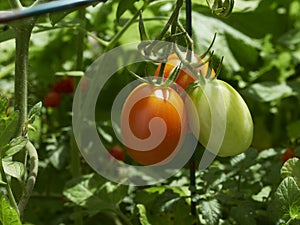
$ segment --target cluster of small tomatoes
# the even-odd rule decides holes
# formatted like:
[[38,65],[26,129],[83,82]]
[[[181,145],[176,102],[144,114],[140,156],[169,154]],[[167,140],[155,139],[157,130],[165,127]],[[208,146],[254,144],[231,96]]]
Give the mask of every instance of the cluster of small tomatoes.
[[61,104],[62,94],[70,94],[74,92],[75,82],[75,81],[73,77],[66,77],[59,80],[59,81],[53,84],[51,89],[44,97],[44,101],[43,99],[44,104],[46,107],[55,108],[59,106]]
[[[132,159],[142,165],[151,165],[164,163],[173,158],[182,145],[186,132],[192,132],[201,144],[214,154],[223,157],[236,155],[248,149],[252,141],[253,131],[253,123],[251,115],[247,106],[243,99],[234,88],[225,82],[217,78],[214,70],[209,67],[209,63],[204,61],[199,56],[193,55],[193,61],[196,61],[196,67],[192,64],[198,74],[193,74],[186,66],[180,67],[173,79],[173,85],[165,85],[167,82],[157,83],[143,83],[133,89],[127,98],[123,106],[121,116],[121,129],[122,141],[125,146],[128,153]],[[173,53],[168,58],[164,66],[163,73],[161,71],[162,64],[159,64],[154,75],[154,80],[156,80],[160,74],[161,80],[168,80],[181,63],[177,54]],[[204,76],[205,84],[198,81],[200,76]],[[214,135],[221,130],[221,134]]]

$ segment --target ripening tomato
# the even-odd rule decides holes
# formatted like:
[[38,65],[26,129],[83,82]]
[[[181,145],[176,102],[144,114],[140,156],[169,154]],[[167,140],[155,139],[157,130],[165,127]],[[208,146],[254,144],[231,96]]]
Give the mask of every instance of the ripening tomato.
[[281,159],[282,163],[285,163],[288,159],[296,157],[299,158],[295,153],[295,149],[293,148],[287,148],[283,155],[282,155]]
[[143,165],[152,165],[158,163],[164,163],[171,159],[180,147],[186,130],[186,115],[184,102],[176,91],[169,87],[156,86],[144,83],[134,89],[127,98],[123,106],[121,114],[121,131],[123,143],[125,145],[129,155],[137,162]]
[[116,145],[112,147],[109,151],[110,155],[114,157],[116,159],[122,161],[124,161],[125,157],[125,153],[123,149],[124,148],[119,147],[121,146]]
[[53,85],[52,90],[58,93],[69,94],[73,92],[74,91],[75,81],[73,77],[67,77],[60,80],[56,83]]
[[59,106],[61,102],[61,97],[59,93],[52,91],[46,94],[44,98],[44,102],[45,106],[54,108]]
[[[184,89],[191,83],[197,80],[197,78],[190,70],[185,67],[183,67],[179,72],[176,80],[175,81],[180,87]],[[171,73],[171,72],[176,66],[180,65],[181,62],[176,53],[173,53],[168,56],[166,64],[163,72],[164,78],[168,78]],[[195,68],[196,71],[199,72],[204,76],[209,75],[210,78],[215,76],[215,71],[209,67],[209,63],[207,62],[200,66]],[[194,55],[192,62],[197,62],[199,65],[203,63],[203,60],[198,57],[200,56]],[[155,77],[158,77],[160,70],[161,66],[161,62],[157,68],[155,72]],[[187,53],[183,53],[184,57]]]
[[187,110],[191,129],[195,135],[197,135],[200,143],[210,151],[218,155],[223,157],[236,155],[248,149],[252,141],[253,133],[253,121],[249,110],[243,99],[236,90],[224,81],[213,79],[214,80],[209,80],[203,85],[199,85],[189,91],[189,95],[192,101],[187,103]]

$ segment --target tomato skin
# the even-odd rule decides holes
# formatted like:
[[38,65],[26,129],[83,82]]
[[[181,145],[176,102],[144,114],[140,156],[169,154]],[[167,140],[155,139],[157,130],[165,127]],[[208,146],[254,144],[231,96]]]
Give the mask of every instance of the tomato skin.
[[[248,149],[252,142],[253,134],[253,121],[249,110],[243,99],[235,89],[225,82],[220,80],[215,79],[207,82],[204,86],[198,86],[188,92],[194,105],[187,101],[187,108],[191,130],[197,136],[200,143],[213,153],[222,157],[233,156],[239,154]],[[200,128],[200,133],[195,131]],[[209,147],[208,145],[209,141],[212,141]]]
[[53,108],[55,108],[59,106],[61,102],[61,95],[59,93],[52,91],[46,94],[44,98],[44,102],[45,106]]
[[73,92],[74,91],[75,81],[73,77],[68,77],[60,80],[52,86],[52,90],[58,93],[67,94],[69,94]]
[[[128,154],[137,162],[143,165],[152,165],[158,163],[163,163],[164,160],[168,161],[180,147],[186,130],[186,115],[184,103],[176,91],[169,87],[154,86],[149,84],[143,83],[134,89],[127,98],[122,109],[121,116],[121,131],[123,143],[126,147]],[[144,143],[143,144],[139,144],[138,140]],[[153,119],[161,119],[159,121]]]
[[300,158],[300,157],[298,157],[295,153],[295,149],[293,148],[287,148],[286,150],[281,157],[281,160],[283,164],[288,160],[288,159],[293,158],[295,157]]
[[[183,67],[179,72],[176,80],[175,81],[180,87],[184,89],[191,83],[197,80],[197,78],[190,70],[185,67]],[[171,72],[174,68],[174,67],[179,66],[181,62],[176,53],[173,53],[168,56],[165,66],[163,74],[164,78],[168,78],[170,76]],[[195,68],[197,72],[201,72],[205,77],[207,75],[206,74],[210,73],[210,77],[214,77],[215,73],[213,69],[209,68],[209,63],[205,63],[201,67],[197,67]],[[154,77],[157,78],[159,74],[160,70],[162,64],[160,63],[156,69]],[[198,62],[198,64],[199,64],[203,63],[203,60],[199,59],[199,56],[195,55],[192,61]],[[183,52],[184,56],[187,54]]]
[[121,146],[116,145],[112,147],[109,151],[110,155],[116,159],[120,161],[124,161],[126,153],[125,155],[125,153],[123,149],[124,148],[119,147]]

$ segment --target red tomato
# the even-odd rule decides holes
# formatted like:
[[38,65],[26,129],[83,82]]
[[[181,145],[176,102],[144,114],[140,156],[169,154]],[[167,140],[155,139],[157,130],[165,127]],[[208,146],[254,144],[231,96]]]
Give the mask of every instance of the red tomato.
[[284,153],[281,158],[282,163],[285,163],[288,159],[296,157],[298,158],[300,158],[296,156],[294,148],[288,148]]
[[[183,67],[179,72],[179,73],[176,80],[175,81],[180,87],[184,89],[191,83],[197,80],[197,77],[190,71],[185,67]],[[166,62],[163,74],[165,79],[166,78],[170,76],[171,72],[176,66],[180,65],[181,62],[176,53],[172,53],[174,54],[169,55]],[[209,63],[206,63],[201,66],[195,68],[197,72],[201,72],[203,76],[206,76],[209,72],[210,74],[209,78],[210,77],[214,77],[216,75],[215,74],[214,70],[209,67]],[[196,55],[195,55],[193,60],[191,61],[195,61],[199,64],[203,63],[203,60],[199,59],[200,58]],[[161,66],[161,62],[157,68],[155,72],[155,77],[158,77],[160,70]],[[184,55],[186,54],[185,52]]]
[[58,93],[68,94],[73,92],[74,90],[75,81],[73,77],[66,77],[68,78],[64,78],[60,80],[56,83],[53,85],[52,90]]
[[54,108],[59,106],[61,102],[61,97],[59,93],[51,91],[46,94],[44,98],[44,102],[45,106]]
[[186,114],[184,104],[178,93],[170,87],[155,86],[144,83],[134,89],[127,98],[122,109],[121,116],[121,132],[124,143],[130,156],[137,162],[143,165],[150,165],[158,163],[164,163],[168,160],[173,157],[172,153],[174,153],[181,147],[183,136],[186,131]]
[[111,155],[112,156],[116,159],[122,161],[124,161],[125,157],[125,153],[123,149],[124,148],[119,147],[121,146],[115,145],[117,146],[113,146],[109,151],[109,152]]

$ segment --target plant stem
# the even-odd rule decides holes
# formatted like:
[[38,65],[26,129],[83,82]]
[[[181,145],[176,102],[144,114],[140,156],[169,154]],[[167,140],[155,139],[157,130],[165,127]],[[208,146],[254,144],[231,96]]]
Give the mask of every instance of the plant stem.
[[20,214],[21,217],[27,204],[35,184],[37,175],[38,173],[38,155],[36,150],[33,144],[29,141],[28,141],[25,147],[29,155],[30,161],[30,170],[26,185],[25,190],[20,200],[18,205],[18,209]]
[[137,11],[131,19],[127,21],[120,31],[112,38],[106,47],[106,50],[109,50],[114,47],[117,42],[120,38],[131,25],[132,24],[134,23],[140,14],[140,11],[143,11],[148,5],[149,4],[148,1],[144,1],[144,3],[142,7],[138,10]]
[[15,26],[16,42],[15,68],[15,110],[19,112],[18,131],[16,135],[17,136],[23,135],[24,136],[26,132],[25,123],[27,119],[27,85],[28,79],[28,57],[30,38],[33,27],[33,24],[29,23],[23,24],[23,23]]
[[23,7],[20,1],[18,0],[9,0],[9,5],[10,3],[11,8],[15,9],[19,9]]
[[19,212],[17,204],[13,193],[10,185],[8,182],[5,171],[4,170],[2,162],[2,158],[0,158],[0,171],[2,180],[7,184],[5,185],[9,200],[11,205],[17,212],[19,215]]
[[80,25],[79,25],[81,29],[78,30],[77,41],[77,53],[76,66],[76,70],[83,70],[83,53],[84,49],[85,29],[85,23],[86,25],[85,19],[85,15],[86,11],[85,8],[80,8],[78,11],[78,17],[80,21]]
[[[28,57],[30,38],[31,34],[35,21],[32,17],[28,19],[20,20],[12,24],[15,32],[16,51],[15,56],[15,85],[14,89],[15,95],[15,111],[18,111],[19,115],[16,134],[15,135],[16,137],[21,136],[25,136],[27,132],[26,128],[27,114],[27,105],[28,93],[27,89],[28,77]],[[12,179],[13,192],[16,199],[20,198],[22,194],[22,188],[19,182],[14,179]],[[22,151],[12,157],[14,161],[25,162],[25,151]]]
[[[191,214],[194,216],[196,216],[196,204],[195,200],[196,190],[196,185],[195,166],[195,155],[194,153],[190,160],[190,182],[191,200]],[[192,11],[191,0],[186,0],[186,30],[190,38],[191,36],[192,38],[192,17],[191,15]],[[190,56],[186,56],[190,58],[192,57]],[[189,58],[188,60],[190,60]]]

